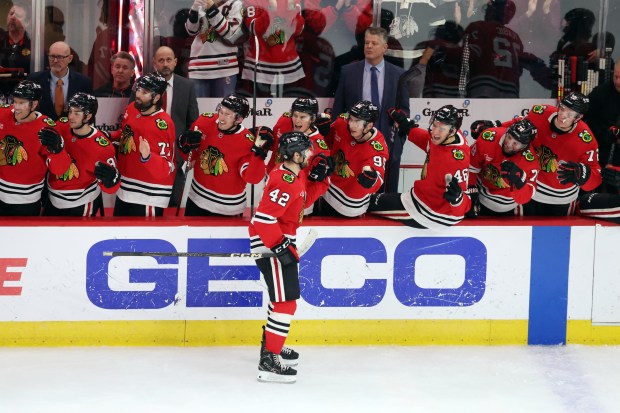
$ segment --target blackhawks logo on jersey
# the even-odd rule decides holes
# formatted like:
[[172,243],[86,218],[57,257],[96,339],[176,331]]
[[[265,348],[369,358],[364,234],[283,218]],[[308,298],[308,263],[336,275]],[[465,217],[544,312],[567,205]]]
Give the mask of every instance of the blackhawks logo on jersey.
[[531,111],[537,114],[542,114],[546,108],[546,106],[544,105],[534,105]]
[[458,149],[453,149],[452,151],[453,157],[457,160],[463,160],[465,157],[464,153],[462,150]]
[[491,131],[487,130],[482,133],[481,137],[483,140],[492,141],[495,139],[495,135],[496,133],[495,131]]
[[201,152],[200,157],[200,167],[205,175],[209,175],[218,176],[228,172],[228,167],[224,159],[224,154],[220,152],[218,148],[211,146]]
[[51,127],[55,127],[56,126],[56,122],[53,120],[49,118],[46,118],[42,121],[45,123],[49,126]]
[[528,149],[523,152],[523,154],[524,158],[528,161],[531,162],[535,160],[535,156],[534,155],[530,149]]
[[121,135],[119,145],[119,152],[124,155],[127,155],[131,153],[136,151],[136,145],[134,139],[134,134],[130,126],[126,125],[123,129]]
[[199,116],[211,118],[214,117],[214,113],[210,112],[204,112]]
[[0,166],[6,166],[4,165],[14,166],[21,163],[23,161],[28,161],[28,154],[23,146],[23,142],[20,141],[15,137],[11,135],[6,135],[0,142]]
[[162,119],[158,118],[155,121],[157,128],[161,130],[166,130],[168,129],[168,125],[166,121]]
[[335,174],[343,178],[348,178],[354,176],[354,173],[349,166],[349,161],[346,160],[343,150],[339,150],[336,156],[335,163],[336,161]]
[[484,169],[482,175],[483,179],[493,186],[500,189],[508,188],[509,186],[507,182],[502,178],[499,169],[495,165],[489,164]]
[[284,173],[282,176],[282,180],[285,182],[289,183],[289,184],[294,182],[295,180],[295,176],[292,174],[288,173]]
[[282,21],[280,17],[276,17],[276,21],[274,22],[276,29],[266,38],[266,42],[269,47],[272,47],[278,45],[284,45],[286,37],[285,31],[278,27],[278,20]]
[[61,123],[68,123],[68,117],[62,117],[58,119],[58,122]]
[[557,155],[553,153],[551,149],[543,145],[535,149],[539,158],[539,162],[541,171],[555,173],[558,169],[558,164]]
[[214,29],[211,25],[211,27],[209,27],[205,30],[201,31],[200,36],[200,38],[203,44],[207,42],[212,43],[216,40],[217,37]]
[[374,141],[371,141],[371,146],[377,151],[382,151],[384,148],[380,142],[376,141],[372,140]]
[[317,139],[316,142],[317,145],[320,149],[324,150],[328,150],[328,146],[324,140],[322,139]]
[[105,147],[109,146],[110,145],[110,141],[104,136],[98,136],[95,140],[100,146]]
[[580,132],[578,136],[582,139],[582,141],[586,143],[590,143],[593,139],[593,137],[587,130],[583,130],[585,131]]
[[8,108],[12,105],[8,104],[4,103],[6,104],[0,104],[0,108]]
[[68,181],[74,178],[76,179],[79,178],[80,173],[76,165],[75,166],[75,161],[73,160],[68,169],[63,175],[57,175],[57,179],[64,181]]
[[251,133],[246,133],[245,136],[245,138],[249,140],[249,141],[253,143],[255,140],[255,138],[253,134]]

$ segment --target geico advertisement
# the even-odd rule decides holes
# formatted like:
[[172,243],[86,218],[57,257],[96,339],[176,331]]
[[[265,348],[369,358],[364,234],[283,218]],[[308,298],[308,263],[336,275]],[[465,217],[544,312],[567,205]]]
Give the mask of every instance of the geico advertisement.
[[[108,257],[102,254],[107,251],[206,252],[250,252],[246,227],[23,227],[3,248],[0,263],[0,321],[187,319],[264,319],[268,297],[265,285],[253,260],[248,258]],[[528,319],[528,312],[532,227],[456,227],[439,233],[402,227],[317,227],[318,238],[301,259],[300,268],[301,298],[296,318],[305,319]],[[300,243],[309,229],[301,227],[298,234]],[[579,266],[579,257],[570,264],[586,268],[591,262]]]

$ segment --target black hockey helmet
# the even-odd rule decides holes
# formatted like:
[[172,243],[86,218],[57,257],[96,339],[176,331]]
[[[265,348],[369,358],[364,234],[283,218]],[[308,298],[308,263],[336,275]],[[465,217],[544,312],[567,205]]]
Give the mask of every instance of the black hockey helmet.
[[352,106],[348,113],[358,118],[367,122],[375,122],[378,116],[378,110],[377,106],[366,100],[363,100],[358,102]]
[[293,103],[291,109],[291,113],[295,111],[306,113],[314,117],[315,117],[319,111],[319,107],[317,99],[311,98],[297,98]]
[[13,89],[12,96],[25,99],[32,101],[39,101],[42,96],[42,88],[39,84],[29,80],[23,80]]
[[458,130],[461,127],[463,119],[459,112],[457,108],[451,105],[445,105],[438,109],[435,113],[431,119],[431,125],[436,121],[438,121],[451,126],[454,130]]
[[287,160],[291,159],[296,152],[302,153],[306,150],[312,147],[312,143],[309,137],[305,133],[299,132],[286,132],[280,137],[279,142],[278,150],[283,159]]
[[247,118],[250,112],[249,104],[247,99],[243,97],[238,96],[234,94],[230,94],[230,95],[224,98],[221,102],[221,106],[225,107],[231,110],[243,118]]
[[485,11],[485,20],[489,21],[495,21],[502,24],[507,24],[511,21],[514,16],[516,12],[516,6],[513,0],[492,0],[488,2]]
[[560,103],[570,109],[580,114],[584,115],[587,113],[589,106],[589,98],[582,94],[574,91],[569,93],[563,97]]
[[75,107],[81,109],[85,115],[91,114],[94,116],[96,115],[98,108],[98,102],[96,98],[92,95],[82,92],[78,92],[73,95],[68,102],[68,107]]
[[167,82],[164,77],[156,72],[151,72],[139,78],[136,82],[136,86],[150,91],[153,93],[161,95],[166,91],[167,86]]
[[527,146],[533,141],[537,133],[537,129],[529,119],[525,118],[516,122],[509,127],[507,131],[514,139],[523,144]]

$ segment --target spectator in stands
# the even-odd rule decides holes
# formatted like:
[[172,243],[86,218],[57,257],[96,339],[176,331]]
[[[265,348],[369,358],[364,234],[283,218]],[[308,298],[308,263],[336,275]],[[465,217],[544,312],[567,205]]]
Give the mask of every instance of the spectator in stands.
[[30,72],[31,52],[31,42],[27,30],[30,26],[30,10],[27,4],[23,4],[15,3],[10,9],[7,15],[7,30],[0,29],[0,66],[3,68],[21,68],[26,73]]
[[55,120],[63,116],[67,115],[66,105],[68,98],[78,92],[82,92],[92,94],[92,83],[91,79],[69,68],[69,64],[73,58],[69,45],[64,42],[57,42],[50,45],[48,56],[51,69],[33,73],[27,78],[37,83],[42,87],[42,96],[39,107],[39,111],[43,114]]
[[135,78],[135,61],[132,55],[124,51],[120,51],[112,56],[111,61],[111,70],[112,80],[95,91],[95,96],[100,97],[113,97],[130,98]]
[[239,69],[236,43],[244,39],[244,34],[241,28],[243,1],[237,0],[225,2],[215,2],[211,0],[195,0],[191,8],[185,26],[190,36],[195,36],[191,48],[188,70],[188,76],[194,84],[197,97],[218,97],[227,96],[235,91]]

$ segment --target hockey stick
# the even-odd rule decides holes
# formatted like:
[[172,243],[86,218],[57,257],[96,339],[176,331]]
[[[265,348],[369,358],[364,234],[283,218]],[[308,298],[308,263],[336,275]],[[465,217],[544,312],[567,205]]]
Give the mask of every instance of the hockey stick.
[[[104,251],[102,256],[119,257],[137,256],[166,257],[212,257],[235,258],[252,258],[256,259],[261,258],[275,257],[277,255],[271,252],[263,253],[226,253],[204,252],[137,252],[131,251],[127,252],[109,251]],[[304,255],[314,243],[318,235],[317,231],[311,228],[306,237],[297,250],[299,256]]]
[[[253,94],[252,98],[253,102],[253,112],[252,123],[253,131],[257,132],[256,131],[256,123],[257,113],[256,109],[257,95],[257,73],[259,61],[259,52],[260,48],[259,44],[258,37],[255,31],[255,21],[252,21],[251,26],[251,31],[254,35],[255,51],[255,64],[253,76]],[[254,207],[255,185],[251,183],[250,194],[251,198],[250,203],[250,216],[254,216]]]

